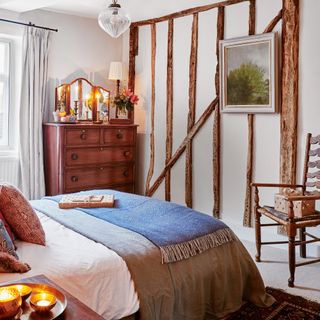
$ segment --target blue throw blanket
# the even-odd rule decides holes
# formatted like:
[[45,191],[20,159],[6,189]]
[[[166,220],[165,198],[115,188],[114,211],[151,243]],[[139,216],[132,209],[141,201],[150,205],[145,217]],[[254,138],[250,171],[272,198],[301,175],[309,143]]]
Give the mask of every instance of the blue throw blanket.
[[[115,204],[113,208],[76,208],[95,217],[109,222],[113,224],[141,234],[161,249],[162,261],[165,263],[177,261],[188,258],[209,249],[223,244],[232,241],[236,238],[233,232],[222,222],[214,218],[186,207],[173,203],[136,195],[110,190],[93,190],[77,193],[80,194],[114,194],[115,198]],[[63,196],[59,195],[52,197],[45,197],[47,199],[59,202]]]

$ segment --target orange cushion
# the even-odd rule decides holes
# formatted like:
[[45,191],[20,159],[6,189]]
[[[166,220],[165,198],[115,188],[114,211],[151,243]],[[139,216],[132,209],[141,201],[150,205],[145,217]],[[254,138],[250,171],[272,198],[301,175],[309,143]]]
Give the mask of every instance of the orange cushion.
[[45,245],[45,234],[39,219],[28,201],[22,194],[18,189],[11,185],[7,184],[0,185],[0,209],[5,219],[9,225],[16,237],[24,241],[41,245]]

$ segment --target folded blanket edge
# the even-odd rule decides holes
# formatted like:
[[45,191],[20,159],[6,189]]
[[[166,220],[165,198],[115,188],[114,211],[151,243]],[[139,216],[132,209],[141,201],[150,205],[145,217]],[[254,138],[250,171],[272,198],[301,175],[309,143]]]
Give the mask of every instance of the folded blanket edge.
[[220,229],[212,233],[184,242],[176,244],[164,246],[159,247],[161,252],[162,260],[162,264],[167,263],[177,262],[194,256],[215,247],[217,247],[230,242],[235,241],[238,239],[232,230],[228,227],[226,228]]

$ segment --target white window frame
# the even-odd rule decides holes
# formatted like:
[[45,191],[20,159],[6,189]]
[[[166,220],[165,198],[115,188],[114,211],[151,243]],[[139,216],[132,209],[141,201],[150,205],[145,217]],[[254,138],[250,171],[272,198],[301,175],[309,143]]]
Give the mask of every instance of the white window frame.
[[[10,107],[12,103],[12,57],[13,59],[12,50],[12,41],[8,39],[2,38],[0,38],[0,42],[8,45],[9,71],[8,75],[7,84],[8,88],[5,87],[5,91],[6,89],[8,93],[7,102],[7,106],[5,110],[4,108],[3,119],[3,125],[4,129],[3,136],[0,140],[0,150],[7,149],[11,148],[10,147],[10,136],[9,131],[10,125],[9,121],[10,117]],[[1,80],[1,76],[0,74],[0,78]],[[4,81],[6,80],[5,78]]]

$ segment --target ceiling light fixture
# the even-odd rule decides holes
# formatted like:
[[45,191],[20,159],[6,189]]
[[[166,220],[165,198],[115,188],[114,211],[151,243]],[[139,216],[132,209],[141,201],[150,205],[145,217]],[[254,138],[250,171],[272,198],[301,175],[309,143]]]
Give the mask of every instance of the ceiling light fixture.
[[120,5],[119,5],[117,0],[112,0],[112,2],[107,9],[103,10],[98,16],[98,20],[100,27],[112,37],[117,38],[122,34],[129,28],[131,23],[131,19],[126,15],[123,12]]

